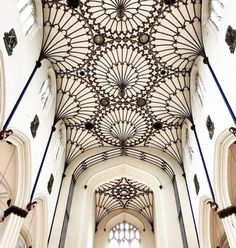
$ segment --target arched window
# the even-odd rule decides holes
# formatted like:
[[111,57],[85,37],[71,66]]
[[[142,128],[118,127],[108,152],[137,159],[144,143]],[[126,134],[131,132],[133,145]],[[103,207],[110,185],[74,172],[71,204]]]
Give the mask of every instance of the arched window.
[[63,131],[61,128],[58,133],[58,135],[55,146],[55,160],[59,160],[60,157],[62,153],[63,149]]
[[40,89],[40,100],[42,108],[45,109],[46,105],[47,105],[52,94],[52,89],[51,80],[49,76],[43,83]]
[[137,228],[133,226],[133,225],[126,222],[122,222],[112,228],[109,234],[109,243],[108,248],[140,248],[140,233]]
[[20,19],[23,26],[23,30],[26,36],[27,36],[35,29],[37,25],[36,14],[36,8],[34,0],[18,0],[18,5],[17,5],[20,16]]
[[203,81],[199,73],[196,74],[195,87],[195,93],[198,100],[200,104],[201,109],[202,108],[204,104],[205,92],[206,91],[203,84]]
[[209,3],[209,20],[210,22],[217,31],[218,31],[222,20],[223,13],[225,0],[210,0]]

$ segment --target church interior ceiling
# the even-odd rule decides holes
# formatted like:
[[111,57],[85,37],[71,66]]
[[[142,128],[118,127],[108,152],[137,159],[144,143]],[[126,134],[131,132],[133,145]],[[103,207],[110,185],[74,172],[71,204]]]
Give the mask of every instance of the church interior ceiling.
[[[204,53],[201,32],[201,0],[47,0],[43,0],[44,29],[43,46],[41,57],[49,60],[55,69],[57,80],[57,101],[56,120],[63,120],[66,126],[67,138],[66,167],[83,152],[93,148],[104,147],[110,147],[110,149],[91,156],[78,164],[73,174],[75,182],[83,171],[95,164],[113,158],[121,156],[127,156],[145,161],[155,165],[167,173],[173,184],[177,197],[175,201],[179,202],[174,172],[170,165],[160,157],[135,149],[139,147],[151,147],[166,153],[178,162],[182,167],[182,126],[185,119],[192,121],[190,90],[191,69],[196,58]],[[111,181],[99,186],[95,192],[96,212],[96,227],[103,218],[113,211],[123,209],[137,212],[147,219],[153,228],[153,193],[151,189],[139,182],[123,177]]]
[[153,228],[153,192],[150,188],[143,184],[124,177],[123,178],[112,181],[102,185],[95,191],[96,213],[96,226],[98,226],[100,222],[105,216],[114,211],[122,209],[129,210],[137,212],[147,219]]
[[185,119],[192,120],[190,96],[190,75],[192,66],[195,60],[203,51],[201,32],[201,0],[82,0],[78,1],[60,0],[43,0],[44,28],[43,47],[41,57],[46,58],[52,63],[57,75],[57,107],[56,120],[62,119],[65,123],[67,130],[67,147],[66,164],[69,165],[78,155],[87,150],[98,147],[114,147],[125,149],[139,147],[153,147],[165,152],[174,158],[181,166],[182,158],[181,128]]

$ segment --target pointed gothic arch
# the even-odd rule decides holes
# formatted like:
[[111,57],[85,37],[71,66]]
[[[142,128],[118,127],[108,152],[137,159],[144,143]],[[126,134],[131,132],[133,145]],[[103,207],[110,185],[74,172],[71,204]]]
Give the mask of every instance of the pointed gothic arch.
[[219,136],[216,140],[215,150],[214,154],[214,184],[216,191],[216,196],[217,202],[220,208],[225,208],[231,205],[232,204],[230,199],[229,188],[229,166],[228,162],[229,150],[232,144],[236,141],[236,137],[228,130],[224,130]]
[[5,112],[5,76],[4,63],[3,56],[1,50],[0,51],[0,128],[1,128],[3,124],[3,120]]
[[46,240],[47,242],[48,225],[48,214],[47,197],[42,194],[37,194],[34,200],[36,203],[32,209],[29,212],[22,225],[22,229],[23,229],[25,234],[24,236],[25,240],[29,246],[40,248],[48,247],[47,246]]
[[125,222],[129,223],[133,225],[139,230],[141,244],[140,242],[141,248],[149,247],[151,248],[156,247],[155,244],[155,239],[154,234],[151,230],[151,228],[150,223],[149,223],[143,218],[140,219],[140,216],[138,216],[134,213],[130,213],[129,211],[125,211],[127,212],[113,213],[109,214],[101,223],[94,237],[94,248],[97,248],[106,247],[107,243],[108,243],[109,235],[110,232],[113,227],[120,223]]
[[211,199],[207,196],[203,196],[200,200],[199,211],[200,209],[199,216],[199,226],[200,236],[201,246],[205,248],[218,247],[224,247],[228,248],[229,244],[226,235],[225,229],[223,225],[222,221],[218,215],[217,211],[213,211],[209,203]]
[[[94,192],[96,188],[104,182],[122,177],[124,174],[131,179],[143,182],[147,186],[155,189],[156,195],[162,189],[162,185],[164,185],[165,190],[163,190],[172,196],[168,198],[168,201],[173,201],[172,205],[168,202],[167,207],[174,208],[168,212],[172,215],[167,217],[172,219],[169,223],[163,221],[163,217],[157,209],[161,209],[159,200],[155,200],[155,207],[154,214],[157,220],[161,222],[163,226],[163,229],[156,223],[153,224],[158,226],[158,234],[156,234],[157,242],[161,246],[165,246],[167,242],[172,242],[169,240],[167,241],[166,236],[164,235],[166,228],[169,230],[165,225],[169,225],[174,219],[178,222],[176,216],[171,216],[177,214],[173,187],[172,182],[167,174],[162,169],[158,168],[155,164],[135,158],[126,156],[122,157],[117,157],[100,162],[89,168],[81,174],[75,185],[74,192],[78,192],[73,195],[72,205],[71,209],[68,213],[70,214],[70,222],[68,223],[68,227],[66,241],[66,245],[71,245],[75,236],[79,239],[73,242],[86,245],[91,246],[91,243],[85,244],[82,242],[87,242],[84,236],[82,237],[74,234],[76,230],[72,231],[73,222],[77,220],[76,213],[83,213],[83,215],[78,218],[80,222],[76,224],[79,231],[79,226],[83,226],[83,234],[85,229],[90,235],[93,235],[95,229],[92,226],[96,223],[90,220],[91,214],[94,211],[91,199],[94,199]],[[188,211],[186,205],[186,190],[182,174],[178,170],[177,179],[178,188],[181,192],[180,199],[182,205],[183,211]],[[70,183],[70,177],[68,172],[63,183],[62,198],[68,196],[68,190]],[[182,246],[182,240],[179,227],[177,223],[176,230],[171,229],[177,235],[172,235],[176,243],[180,242]],[[187,236],[189,241],[194,247],[195,241],[195,237],[192,235]],[[188,221],[183,223],[187,224],[186,233],[192,228],[192,223]],[[55,245],[55,240],[61,238],[54,236],[54,239],[50,243]],[[82,203],[78,206],[75,205],[79,202],[79,199],[84,199]],[[167,199],[167,194],[164,194],[160,199]],[[161,175],[162,180],[158,182],[158,175]],[[163,209],[162,208],[163,213],[169,211]],[[90,216],[89,218],[84,219],[84,216]],[[57,225],[62,222],[57,221]],[[82,190],[83,187],[86,191]],[[164,232],[162,236],[161,232]]]
[[[30,147],[30,143],[28,139],[23,134],[18,131],[14,130],[13,134],[7,138],[8,143],[1,141],[1,145],[3,149],[6,149],[6,153],[4,153],[4,156],[1,156],[0,165],[5,167],[5,173],[4,180],[9,183],[10,187],[13,192],[12,197],[10,204],[26,210],[26,206],[29,200],[30,189],[31,183],[31,164]],[[2,224],[0,239],[0,246],[5,247],[11,247],[16,243],[20,230],[23,219],[15,214],[11,214],[5,218]],[[7,173],[8,169],[5,165],[5,161],[8,161],[7,165],[11,166],[11,170],[8,176]],[[13,238],[9,239],[9,236]],[[14,182],[11,181],[14,180]]]
[[[219,206],[219,211],[223,211],[223,210],[236,205],[234,200],[235,196],[235,179],[236,177],[235,172],[235,168],[234,170],[235,165],[230,158],[230,154],[232,153],[232,148],[235,152],[235,144],[236,138],[229,130],[225,130],[220,134],[216,140],[215,150],[214,155],[214,183],[216,195],[216,199]],[[235,226],[236,222],[236,218],[235,214],[231,214],[222,217],[222,219],[226,233],[229,242],[232,247],[236,245],[236,228]]]

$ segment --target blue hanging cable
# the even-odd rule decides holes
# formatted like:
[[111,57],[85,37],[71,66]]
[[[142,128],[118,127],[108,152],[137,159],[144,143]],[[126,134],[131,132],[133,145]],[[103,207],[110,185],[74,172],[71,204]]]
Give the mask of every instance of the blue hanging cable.
[[3,127],[3,130],[6,130],[9,124],[17,109],[25,93],[33,78],[37,70],[37,69],[41,67],[41,63],[39,59],[38,62],[37,60],[34,68],[26,84],[23,89],[14,106]]
[[50,229],[48,237],[48,245],[51,237],[51,235],[53,226],[55,219],[55,217],[58,205],[59,199],[61,192],[63,180],[65,176],[64,171],[61,178],[61,180],[59,190],[57,197],[57,198],[54,210],[53,217],[51,223]]
[[34,194],[39,180],[43,166],[48,150],[52,137],[53,133],[56,129],[54,125],[51,130],[47,144],[45,149],[41,163],[36,177],[33,188],[31,194],[30,199],[30,201],[31,203],[34,197]]
[[187,182],[185,172],[183,175],[185,182],[186,187],[189,201],[191,212],[194,224],[194,227],[196,235],[198,246],[200,248],[200,243],[199,236],[196,223],[195,217],[194,215],[192,203],[189,190],[188,184]]
[[203,154],[199,140],[196,130],[195,126],[196,125],[192,124],[191,129],[193,130],[194,134],[197,144],[200,155],[204,169],[207,180],[211,194],[211,196],[214,203],[215,201],[215,196],[211,182],[208,172],[207,168]]
[[233,120],[235,125],[236,125],[236,118],[234,113],[229,103],[221,86],[214,72],[213,68],[212,68],[210,63],[208,57],[204,57],[203,62],[203,63],[207,65],[212,76],[219,90],[222,97]]

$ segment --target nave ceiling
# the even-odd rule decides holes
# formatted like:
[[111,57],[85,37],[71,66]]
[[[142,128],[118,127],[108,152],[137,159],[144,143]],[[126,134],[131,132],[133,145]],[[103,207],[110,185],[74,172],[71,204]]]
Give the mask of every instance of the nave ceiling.
[[201,37],[201,0],[103,0],[99,1],[91,0],[81,0],[75,8],[69,6],[77,1],[51,0],[43,0],[44,20],[44,30],[43,47],[41,57],[50,60],[57,74],[57,107],[56,120],[62,119],[65,123],[67,130],[67,146],[66,165],[70,164],[78,155],[87,150],[98,147],[112,146],[127,149],[131,147],[153,147],[163,151],[170,155],[182,166],[182,157],[181,130],[185,118],[192,120],[190,96],[190,75],[192,66],[196,58],[204,53]]

